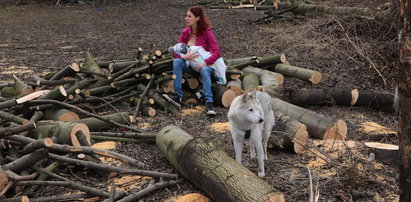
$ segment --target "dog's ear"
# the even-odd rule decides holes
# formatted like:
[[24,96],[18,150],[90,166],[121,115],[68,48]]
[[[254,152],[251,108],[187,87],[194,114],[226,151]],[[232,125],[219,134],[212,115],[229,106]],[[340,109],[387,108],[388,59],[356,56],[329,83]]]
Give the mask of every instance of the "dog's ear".
[[250,89],[244,92],[244,94],[242,96],[242,100],[245,104],[248,100],[252,99],[255,99],[256,97],[256,91],[253,87],[252,89]]

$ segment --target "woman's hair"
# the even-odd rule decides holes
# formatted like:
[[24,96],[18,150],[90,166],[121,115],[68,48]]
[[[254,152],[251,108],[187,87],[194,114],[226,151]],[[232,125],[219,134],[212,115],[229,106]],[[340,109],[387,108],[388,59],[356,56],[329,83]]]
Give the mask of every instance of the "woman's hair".
[[197,31],[200,33],[206,30],[207,29],[211,29],[211,23],[208,17],[201,6],[194,6],[190,8],[189,11],[194,14],[195,17],[199,17],[199,21],[197,23]]

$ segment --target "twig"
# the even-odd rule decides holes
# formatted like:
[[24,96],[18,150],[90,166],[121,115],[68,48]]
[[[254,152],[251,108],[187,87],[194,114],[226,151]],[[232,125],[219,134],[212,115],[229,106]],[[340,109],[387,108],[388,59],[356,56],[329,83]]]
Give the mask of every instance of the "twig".
[[87,161],[79,160],[71,158],[65,157],[55,154],[49,153],[49,158],[56,160],[63,161],[71,164],[82,165],[82,166],[96,169],[100,169],[124,174],[135,174],[139,175],[148,176],[159,178],[172,179],[177,179],[177,175],[173,174],[164,173],[153,171],[147,171],[134,169],[120,168],[103,164],[96,163]]
[[163,188],[177,184],[182,182],[183,180],[184,179],[180,179],[178,180],[174,180],[163,182],[161,182],[150,185],[146,188],[134,194],[130,194],[130,195],[120,200],[117,201],[119,202],[130,202],[137,201],[143,197],[162,188]]

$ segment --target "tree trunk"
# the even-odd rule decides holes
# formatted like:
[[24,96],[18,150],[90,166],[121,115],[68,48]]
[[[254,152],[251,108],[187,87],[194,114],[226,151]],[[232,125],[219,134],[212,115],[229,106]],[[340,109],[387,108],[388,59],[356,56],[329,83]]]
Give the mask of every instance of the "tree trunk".
[[399,184],[400,190],[400,202],[411,201],[411,81],[410,77],[411,73],[411,0],[401,0],[400,3],[402,25],[403,25],[400,35],[400,54],[399,77],[399,86],[398,90],[399,94],[399,143],[401,158],[399,171],[400,170]]
[[263,180],[258,177],[253,173],[230,157],[223,151],[210,143],[206,143],[198,139],[194,139],[184,131],[175,126],[167,126],[157,134],[156,143],[161,152],[165,155],[174,168],[199,188],[206,193],[215,201],[244,201],[248,202],[253,201],[285,201],[282,193],[276,190]]
[[286,76],[294,77],[305,81],[309,81],[314,84],[318,84],[321,80],[322,76],[320,72],[307,69],[289,65],[281,63],[276,65],[274,71],[282,74]]
[[299,107],[295,105],[288,103],[277,98],[273,98],[272,103],[273,111],[278,111],[283,113],[299,121],[307,126],[307,130],[310,136],[323,140],[328,139],[340,139],[344,140],[346,136],[347,132],[347,127],[345,121],[340,119],[336,120],[334,119],[304,108]]

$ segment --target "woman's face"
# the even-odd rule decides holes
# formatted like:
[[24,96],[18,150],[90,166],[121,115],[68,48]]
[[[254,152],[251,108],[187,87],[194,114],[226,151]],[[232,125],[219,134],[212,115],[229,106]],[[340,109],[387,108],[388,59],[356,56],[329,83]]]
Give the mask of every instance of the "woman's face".
[[192,26],[197,23],[198,20],[199,22],[200,17],[195,17],[193,13],[191,11],[187,11],[187,13],[185,19],[186,25],[191,27]]

